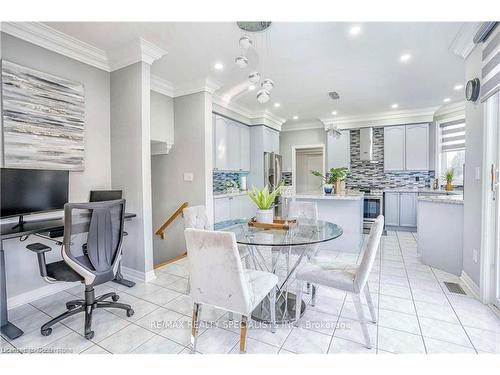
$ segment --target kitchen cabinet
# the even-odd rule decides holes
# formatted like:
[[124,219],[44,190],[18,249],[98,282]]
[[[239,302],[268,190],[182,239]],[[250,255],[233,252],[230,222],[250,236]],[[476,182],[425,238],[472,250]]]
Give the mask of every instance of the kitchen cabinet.
[[389,127],[384,127],[384,171],[400,171],[405,170],[405,126],[391,126]]
[[429,170],[429,124],[411,124],[413,125],[393,126],[384,127],[384,171],[406,171]]
[[242,218],[249,219],[255,216],[256,211],[256,207],[254,204],[246,194],[242,195],[234,196],[215,198],[214,201],[214,224],[222,221],[231,220],[241,219]]
[[399,193],[395,192],[385,192],[385,198],[384,202],[385,206],[384,208],[385,224],[387,226],[399,226],[399,205],[400,201],[399,197]]
[[406,125],[405,145],[406,163],[405,161],[406,170],[416,171],[417,170],[429,170],[429,125],[427,124]]
[[275,130],[266,127],[265,126],[263,130],[264,140],[264,152],[272,152],[278,154],[280,153],[279,148],[279,132]]
[[400,209],[399,226],[404,227],[417,227],[417,193],[409,193],[405,192],[399,194],[400,202],[399,207]]
[[384,213],[386,226],[399,227],[406,227],[413,228],[417,226],[417,193],[409,192],[385,192],[385,202]]
[[334,137],[331,133],[327,135],[327,169],[343,167],[346,167],[350,169],[350,130],[342,130],[339,138]]
[[230,219],[230,200],[227,198],[216,198],[218,199],[214,199],[214,223],[219,223],[217,222],[225,221]]
[[240,169],[244,171],[250,171],[250,130],[248,126],[240,125]]
[[250,131],[248,127],[234,121],[224,118],[220,116],[214,115],[215,120],[213,121],[214,127],[214,150],[213,154],[214,165],[214,169],[224,171],[250,171]]

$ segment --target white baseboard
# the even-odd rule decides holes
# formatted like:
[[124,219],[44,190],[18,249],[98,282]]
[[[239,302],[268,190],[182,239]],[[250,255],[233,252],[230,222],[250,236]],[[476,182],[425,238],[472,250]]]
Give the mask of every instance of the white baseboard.
[[73,287],[80,284],[79,282],[70,283],[66,282],[59,282],[61,283],[48,284],[42,287],[8,298],[7,304],[9,309],[23,305],[34,301],[38,299],[46,297],[59,292]]
[[466,272],[462,270],[462,274],[461,274],[460,278],[465,285],[476,299],[480,300],[480,290],[476,283],[474,282]]
[[147,282],[154,280],[156,277],[154,270],[151,270],[147,272],[143,272],[130,268],[122,266],[121,267],[121,271],[124,277],[128,279],[132,279],[136,281]]

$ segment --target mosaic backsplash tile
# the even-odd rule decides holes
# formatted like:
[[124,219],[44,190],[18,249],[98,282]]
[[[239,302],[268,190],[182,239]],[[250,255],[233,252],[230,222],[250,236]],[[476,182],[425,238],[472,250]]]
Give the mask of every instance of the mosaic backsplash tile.
[[430,186],[435,175],[434,171],[396,172],[384,172],[384,133],[383,128],[373,128],[373,162],[360,160],[360,130],[350,130],[351,148],[351,171],[346,180],[346,188],[353,188],[363,186],[372,186],[383,189],[388,188],[422,188]]
[[233,172],[217,172],[213,171],[213,193],[222,193],[226,192],[229,188],[233,187],[238,188],[240,187],[240,174]]

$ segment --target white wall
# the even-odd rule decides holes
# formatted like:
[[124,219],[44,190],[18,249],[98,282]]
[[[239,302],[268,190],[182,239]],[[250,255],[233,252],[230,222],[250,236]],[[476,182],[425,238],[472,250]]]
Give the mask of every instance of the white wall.
[[[212,189],[212,102],[211,94],[204,92],[174,98],[174,120],[175,144],[168,155],[159,155],[151,157],[152,173],[153,227],[158,228],[185,200],[191,205],[206,205],[210,217],[212,217],[213,196]],[[184,227],[182,218],[175,221],[167,230],[165,240],[154,237],[154,260],[155,264],[171,259],[182,254],[186,251],[183,231]],[[185,182],[182,175],[186,172],[193,173],[194,178],[192,182]]]
[[171,144],[174,144],[174,106],[172,98],[162,94],[152,91],[151,92],[151,141],[163,142]]
[[[464,183],[464,214],[463,243],[464,247],[463,252],[463,270],[479,287],[481,254],[478,255],[477,262],[473,260],[473,252],[475,248],[479,254],[481,246],[481,217],[482,195],[482,187],[483,181],[475,179],[475,168],[482,169],[484,124],[483,117],[483,106],[480,102],[474,103],[468,101],[465,106],[466,130],[465,172]],[[478,45],[466,59],[466,74],[465,81],[475,78],[481,77],[482,53],[482,47]],[[462,233],[457,233],[457,235],[462,235]]]
[[[1,33],[1,56],[6,60],[35,69],[81,83],[85,86],[85,170],[81,172],[70,172],[69,201],[88,201],[90,189],[111,189],[110,119],[110,74],[98,69],[26,42],[6,34]],[[53,251],[47,257],[49,262],[60,259],[60,247],[49,241],[44,241],[31,236],[28,241],[21,243],[16,239],[4,241],[7,271],[7,292],[10,300],[20,301],[35,290],[50,285],[43,281],[39,275],[38,266],[35,254],[26,250],[25,246],[31,242],[43,242],[52,247]],[[61,211],[55,215],[63,216]],[[68,283],[63,286],[72,286]]]
[[282,156],[283,167],[283,171],[287,172],[291,172],[292,166],[292,147],[302,145],[313,145],[321,144],[326,145],[326,131],[322,128],[312,129],[280,132],[280,152]]
[[137,217],[128,224],[127,230],[129,234],[124,241],[123,249],[124,253],[122,265],[139,273],[146,279],[152,276],[153,264],[151,190],[150,135],[150,65],[139,62],[111,73],[111,138],[112,186],[116,189],[122,189],[127,203],[127,211],[136,213]]

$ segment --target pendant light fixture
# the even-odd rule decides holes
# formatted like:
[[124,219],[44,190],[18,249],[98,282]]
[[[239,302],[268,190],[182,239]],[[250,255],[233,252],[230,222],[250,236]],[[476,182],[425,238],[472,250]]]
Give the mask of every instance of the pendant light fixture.
[[238,67],[242,68],[242,69],[247,67],[248,65],[248,59],[244,56],[239,56],[235,58],[235,62]]
[[248,79],[250,83],[255,84],[256,84],[260,81],[261,77],[260,73],[256,71],[254,72],[253,72],[248,75]]
[[270,79],[264,79],[261,85],[263,89],[268,90],[266,91],[271,91],[273,89],[274,85],[274,81],[273,81]]
[[270,95],[269,91],[265,90],[266,89],[262,89],[258,91],[256,97],[258,102],[263,104],[268,102],[270,99]]

